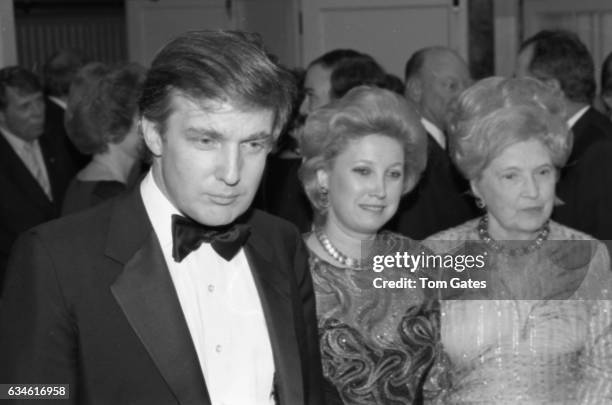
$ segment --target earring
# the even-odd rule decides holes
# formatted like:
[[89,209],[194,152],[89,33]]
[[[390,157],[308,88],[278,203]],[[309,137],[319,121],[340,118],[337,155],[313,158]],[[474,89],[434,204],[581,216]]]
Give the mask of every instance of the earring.
[[561,206],[565,204],[566,203],[557,196],[556,197],[555,195],[554,206]]
[[475,202],[476,206],[480,209],[483,209],[487,206],[481,198],[476,198]]
[[319,189],[319,197],[320,203],[323,207],[327,207],[329,204],[329,199],[328,197],[329,191],[326,187],[322,186],[320,186]]

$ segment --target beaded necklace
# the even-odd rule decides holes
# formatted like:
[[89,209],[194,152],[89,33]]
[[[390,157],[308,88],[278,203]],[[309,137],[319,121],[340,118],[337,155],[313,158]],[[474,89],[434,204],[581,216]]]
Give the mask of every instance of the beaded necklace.
[[540,230],[537,237],[530,243],[519,248],[507,248],[490,236],[488,230],[488,216],[484,215],[480,220],[477,228],[480,239],[484,241],[492,250],[507,256],[515,257],[522,256],[540,249],[544,242],[548,237],[550,231],[549,226],[549,221],[546,221]]
[[349,257],[343,253],[338,250],[331,242],[328,237],[322,229],[322,228],[315,229],[315,234],[318,240],[327,253],[337,261],[347,267],[354,269],[361,270],[365,269],[365,264],[362,260],[355,258]]

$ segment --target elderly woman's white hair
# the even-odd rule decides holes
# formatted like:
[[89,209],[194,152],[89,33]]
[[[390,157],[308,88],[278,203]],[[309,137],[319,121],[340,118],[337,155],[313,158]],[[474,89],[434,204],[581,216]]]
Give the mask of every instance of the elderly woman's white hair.
[[405,160],[404,167],[404,183],[403,192],[407,193],[415,186],[426,165],[426,136],[415,108],[404,98],[390,91],[375,87],[359,86],[351,90],[343,97],[311,113],[299,135],[300,149],[304,159],[300,172],[300,178],[311,202],[316,210],[324,212],[326,208],[321,197],[321,191],[317,184],[317,170],[327,170],[332,167],[334,159],[346,149],[350,142],[366,136],[376,134],[388,136],[399,141],[403,148]]
[[491,77],[478,82],[463,92],[451,109],[449,120],[449,145],[451,157],[464,176],[469,180],[478,178],[491,161],[507,147],[516,143],[535,139],[540,141],[550,152],[553,164],[559,169],[564,165],[571,151],[573,137],[565,119],[565,104],[560,90],[531,78],[513,78]]

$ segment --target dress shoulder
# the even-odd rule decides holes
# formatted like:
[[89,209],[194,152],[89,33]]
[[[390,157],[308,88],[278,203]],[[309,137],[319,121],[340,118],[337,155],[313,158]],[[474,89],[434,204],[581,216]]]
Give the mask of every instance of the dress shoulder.
[[551,220],[549,224],[550,230],[549,240],[577,240],[586,241],[588,240],[593,241],[597,241],[596,238],[586,233],[580,231],[561,224],[555,221]]
[[425,247],[437,253],[452,251],[463,245],[467,241],[478,239],[477,228],[478,222],[481,218],[476,218],[465,222],[462,224],[437,233],[427,238],[422,242]]

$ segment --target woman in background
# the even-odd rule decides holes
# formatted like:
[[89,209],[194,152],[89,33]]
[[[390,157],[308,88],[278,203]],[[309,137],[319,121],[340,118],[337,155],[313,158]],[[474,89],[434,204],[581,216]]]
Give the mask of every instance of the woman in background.
[[65,121],[68,136],[82,153],[93,154],[92,161],[79,172],[68,188],[62,210],[64,214],[82,210],[120,193],[132,185],[139,176],[144,149],[138,127],[138,103],[145,74],[145,69],[133,63],[114,68],[98,63],[87,64],[80,70],[71,87],[68,99]]
[[608,253],[604,245],[589,236],[549,220],[555,203],[555,184],[571,150],[572,137],[564,118],[564,104],[559,92],[533,79],[488,78],[479,82],[461,94],[450,122],[450,147],[452,159],[470,183],[478,205],[486,211],[484,216],[428,238],[423,244],[438,253],[482,255],[486,258],[484,268],[464,273],[463,277],[486,282],[486,288],[441,289],[441,355],[431,374],[427,387],[429,401],[438,404],[612,404],[612,277]]
[[[305,117],[316,109],[344,96],[349,90],[360,85],[368,85],[382,87],[386,82],[384,69],[369,55],[349,49],[337,49],[324,54],[310,63],[305,73],[300,87],[304,90],[296,107],[292,124],[279,138],[279,146],[290,146],[294,135],[303,124]],[[309,231],[313,218],[313,211],[299,181],[297,173],[301,164],[301,157],[298,150],[292,149],[269,155],[260,198],[265,203],[260,205],[264,210],[290,221],[303,232]]]
[[398,235],[380,230],[396,211],[401,196],[413,188],[425,166],[426,152],[426,139],[417,114],[405,99],[387,90],[362,86],[349,91],[344,97],[310,113],[300,136],[300,147],[305,160],[299,174],[318,218],[313,232],[305,235],[305,240],[310,252],[309,262],[314,284],[320,332],[320,345],[325,378],[336,387],[345,404],[409,404],[419,400],[422,378],[432,362],[437,328],[435,308],[425,301],[424,293],[418,289],[410,290],[373,287],[373,279],[379,277],[383,280],[397,280],[411,273],[387,269],[379,273],[374,272],[366,255],[420,251],[419,243]]

